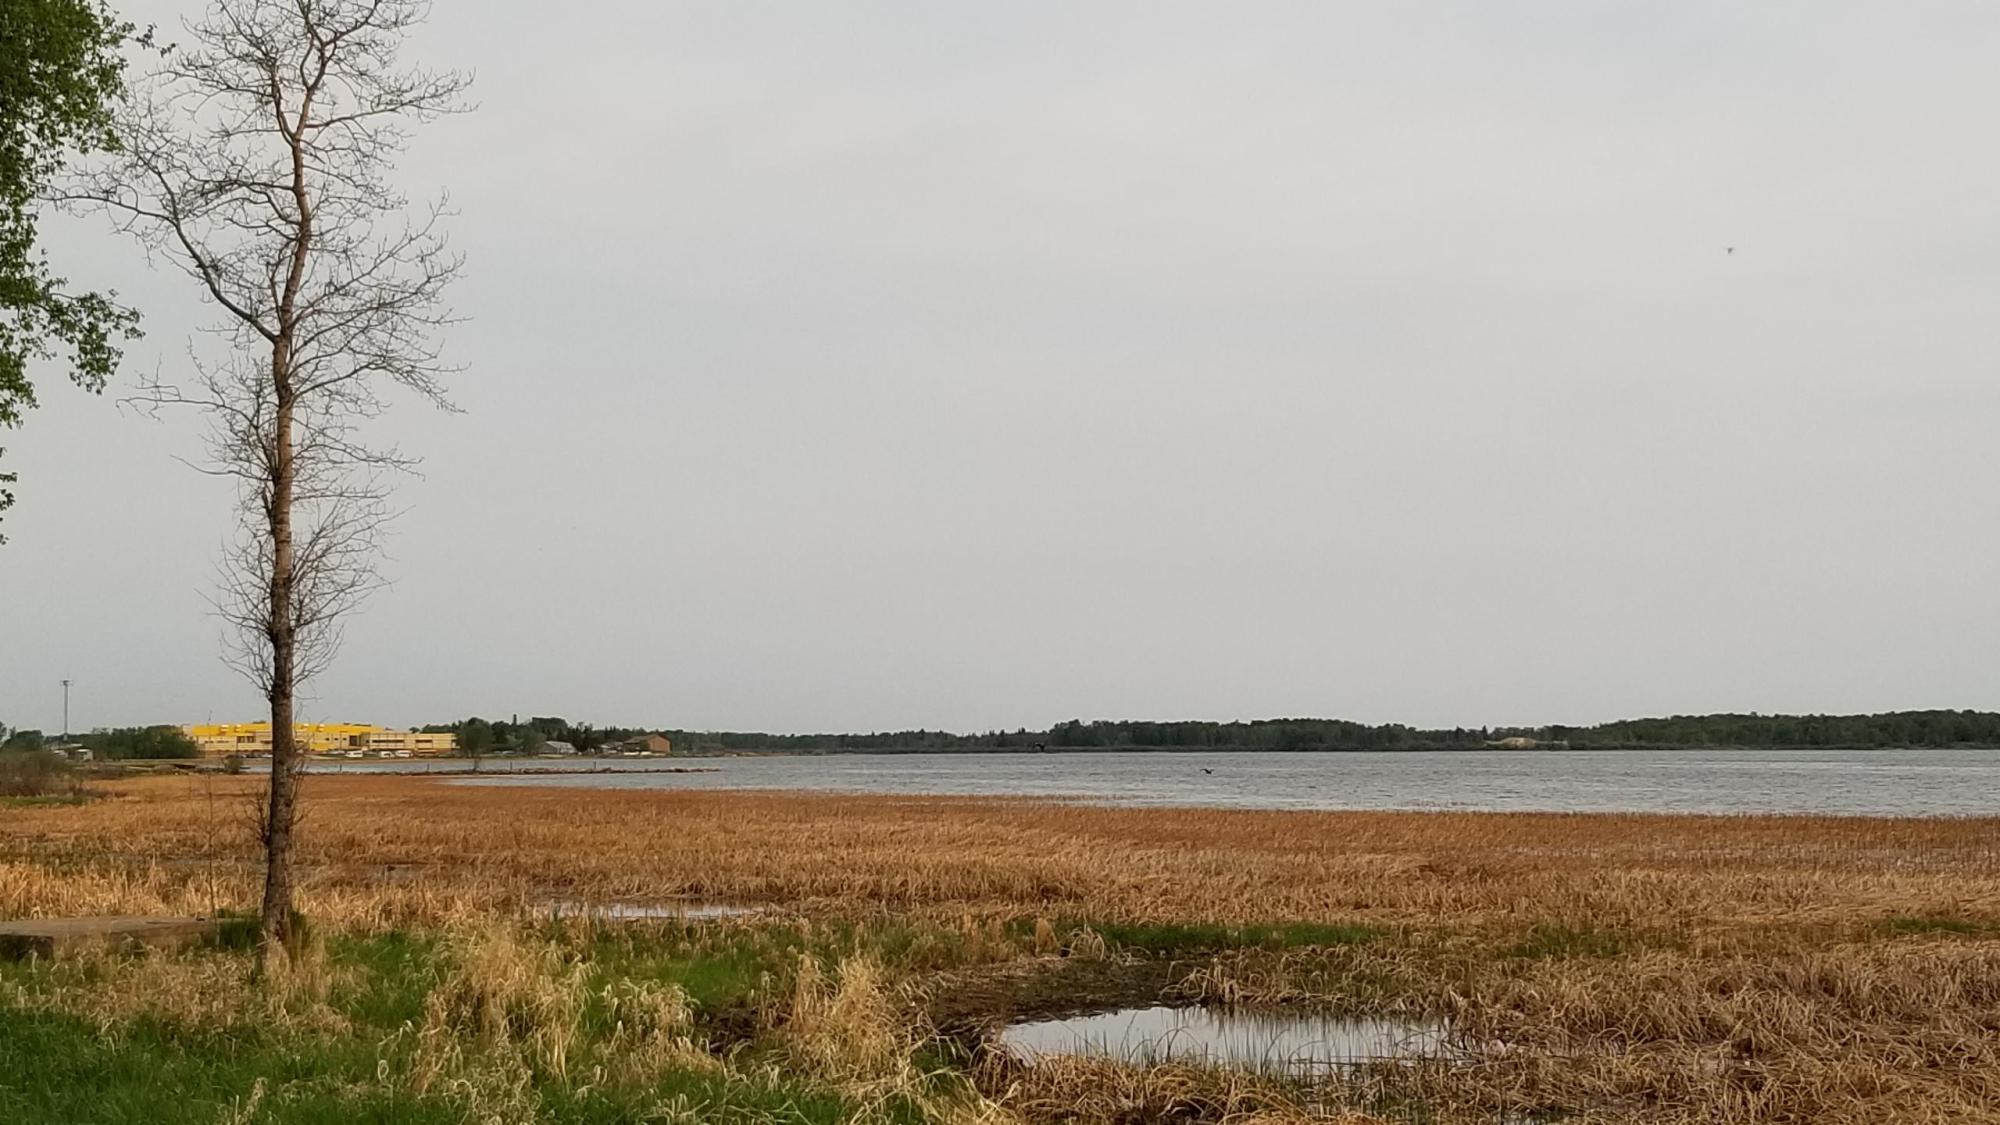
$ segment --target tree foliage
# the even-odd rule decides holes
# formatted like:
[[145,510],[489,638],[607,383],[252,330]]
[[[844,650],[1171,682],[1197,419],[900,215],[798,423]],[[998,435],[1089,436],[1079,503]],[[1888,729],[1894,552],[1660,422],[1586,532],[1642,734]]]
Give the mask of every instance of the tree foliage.
[[185,759],[199,757],[201,752],[197,743],[180,727],[171,725],[155,725],[139,727],[102,728],[80,737],[80,743],[90,749],[96,758],[111,760],[136,759]]
[[464,720],[424,726],[423,731],[454,733],[460,751],[473,756],[490,751],[525,753],[546,742],[555,741],[565,742],[582,751],[593,751],[613,743],[655,732],[655,728],[600,727],[585,723],[573,723],[561,717],[536,716],[522,722],[518,719],[490,721],[476,716]]
[[8,733],[4,741],[0,743],[0,749],[26,751],[32,752],[42,750],[48,741],[44,732],[38,729],[15,729]]
[[839,734],[787,734],[589,726],[544,717],[517,724],[476,719],[424,728],[457,732],[462,745],[476,728],[502,750],[555,738],[586,750],[658,729],[686,751],[901,752],[1024,750],[1183,750],[1356,751],[1483,749],[1505,737],[1525,737],[1581,749],[1761,747],[1765,748],[2000,747],[2000,713],[1968,711],[1915,711],[1851,716],[1724,714],[1638,719],[1579,726],[1418,728],[1401,724],[1373,725],[1334,719],[1293,718],[1231,722],[1068,720],[1045,729],[960,733],[926,730]]
[[[71,293],[64,278],[55,274],[38,244],[38,213],[46,193],[71,156],[116,148],[111,107],[124,88],[121,46],[134,30],[96,0],[0,0],[0,428],[15,428],[36,401],[28,367],[67,352],[72,380],[88,390],[101,390],[120,359],[119,342],[136,334],[136,315],[116,303],[115,294]],[[0,514],[13,504],[12,473],[0,473]]]

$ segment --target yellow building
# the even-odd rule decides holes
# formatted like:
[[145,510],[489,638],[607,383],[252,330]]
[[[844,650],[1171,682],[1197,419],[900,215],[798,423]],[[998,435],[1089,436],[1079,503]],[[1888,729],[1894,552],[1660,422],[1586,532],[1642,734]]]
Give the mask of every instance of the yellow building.
[[366,749],[373,752],[399,753],[405,751],[415,754],[429,754],[448,753],[456,749],[455,733],[447,732],[430,732],[375,729],[366,735]]
[[[366,724],[328,723],[299,723],[294,725],[295,738],[301,749],[313,754],[444,754],[456,749],[455,736],[450,733],[430,733],[392,729]],[[230,754],[269,754],[272,750],[271,725],[267,722],[222,724],[196,724],[184,728],[205,754],[220,756]]]

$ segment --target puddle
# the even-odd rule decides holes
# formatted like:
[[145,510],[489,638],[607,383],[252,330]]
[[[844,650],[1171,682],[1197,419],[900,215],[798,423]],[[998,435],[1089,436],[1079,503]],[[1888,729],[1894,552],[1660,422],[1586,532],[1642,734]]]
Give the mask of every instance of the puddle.
[[539,903],[534,909],[537,914],[550,914],[563,918],[584,918],[601,921],[673,920],[696,921],[745,916],[761,913],[767,908],[761,906],[715,902],[687,901],[671,901],[648,903],[558,901]]
[[1343,1018],[1281,1011],[1191,1007],[1148,1007],[1069,1019],[1021,1023],[1003,1029],[999,1041],[1027,1060],[1056,1055],[1082,1055],[1145,1064],[1171,1062],[1243,1068],[1272,1073],[1310,1076],[1382,1061],[1405,1061],[1456,1057],[1445,1025],[1376,1018]]

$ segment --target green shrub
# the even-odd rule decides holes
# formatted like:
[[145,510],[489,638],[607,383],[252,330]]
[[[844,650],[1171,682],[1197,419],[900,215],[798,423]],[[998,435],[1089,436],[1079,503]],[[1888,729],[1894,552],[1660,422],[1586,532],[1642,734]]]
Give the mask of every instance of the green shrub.
[[83,792],[81,781],[68,763],[53,752],[42,750],[0,750],[0,797],[14,797],[23,798],[81,796]]

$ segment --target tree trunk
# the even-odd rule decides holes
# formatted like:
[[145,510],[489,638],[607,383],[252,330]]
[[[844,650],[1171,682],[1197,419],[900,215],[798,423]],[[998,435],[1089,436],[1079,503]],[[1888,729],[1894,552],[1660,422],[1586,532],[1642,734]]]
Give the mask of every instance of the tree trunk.
[[300,681],[323,669],[339,646],[339,621],[375,588],[379,530],[392,516],[380,476],[411,464],[397,453],[349,441],[352,428],[382,407],[381,384],[395,384],[444,407],[444,372],[430,334],[452,319],[440,296],[460,266],[437,227],[443,209],[412,215],[391,167],[409,126],[458,110],[468,77],[398,63],[401,43],[426,14],[428,0],[210,0],[206,16],[186,24],[192,47],[174,51],[115,118],[117,140],[69,198],[102,208],[189,274],[225,316],[231,359],[219,364],[192,357],[199,384],[191,394],[153,379],[146,399],[208,407],[216,474],[235,480],[241,535],[228,554],[221,612],[235,630],[230,661],[255,682],[269,704],[272,761],[261,809],[265,873],[258,934],[264,968],[282,971],[297,949],[295,879],[304,761],[312,747],[297,735]]
[[297,624],[293,608],[294,566],[292,515],[296,470],[293,427],[297,403],[293,366],[298,297],[313,246],[313,201],[307,185],[306,128],[313,111],[313,91],[305,92],[294,120],[287,122],[281,98],[274,101],[275,116],[290,150],[291,176],[290,193],[296,208],[288,273],[277,304],[270,371],[274,406],[267,517],[272,548],[267,631],[272,655],[268,692],[272,715],[273,753],[266,823],[266,882],[260,922],[261,953],[267,968],[287,954],[292,942],[293,874],[292,853],[298,781],[298,757],[294,721]]
[[285,374],[289,360],[287,342],[282,337],[274,349],[273,367],[279,387],[275,421],[272,486],[267,515],[273,550],[270,575],[269,634],[272,657],[269,686],[272,732],[272,761],[265,823],[266,877],[260,920],[262,954],[267,967],[284,955],[292,943],[293,883],[293,830],[296,818],[298,759],[294,720],[295,627],[291,610],[293,567],[291,523],[293,480],[293,402]]

